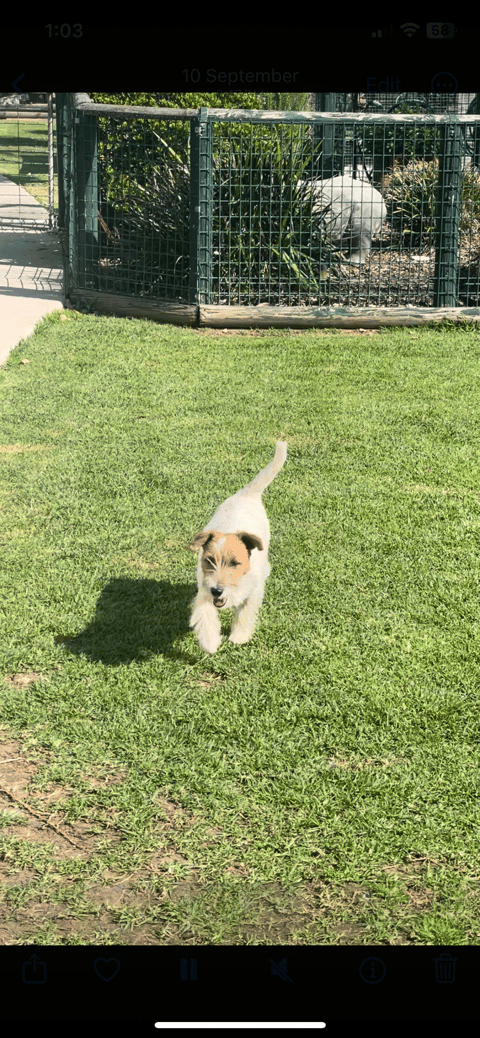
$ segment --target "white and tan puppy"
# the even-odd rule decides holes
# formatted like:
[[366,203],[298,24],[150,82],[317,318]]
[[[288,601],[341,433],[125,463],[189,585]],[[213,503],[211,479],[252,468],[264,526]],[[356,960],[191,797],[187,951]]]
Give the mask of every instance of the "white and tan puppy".
[[261,498],[263,491],[276,476],[286,460],[287,442],[278,441],[274,458],[250,483],[221,504],[203,530],[196,535],[189,546],[192,551],[199,551],[197,570],[198,592],[193,603],[190,626],[194,628],[201,648],[206,652],[214,653],[221,643],[221,628],[217,612],[221,609],[233,608],[233,621],[229,640],[235,644],[243,644],[251,638],[255,628],[257,613],[263,599],[265,583],[270,573],[268,558],[270,531],[268,519]]

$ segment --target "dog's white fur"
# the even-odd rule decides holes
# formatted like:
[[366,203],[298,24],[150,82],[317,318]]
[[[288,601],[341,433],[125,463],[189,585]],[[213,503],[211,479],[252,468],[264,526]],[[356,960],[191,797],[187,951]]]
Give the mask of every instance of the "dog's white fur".
[[221,643],[221,628],[218,613],[219,609],[232,608],[234,616],[229,640],[235,644],[243,644],[251,638],[255,628],[257,613],[263,599],[265,583],[270,573],[268,558],[270,531],[268,519],[261,498],[262,492],[276,476],[286,460],[287,442],[277,441],[274,459],[246,486],[222,503],[202,531],[195,536],[189,546],[192,551],[199,551],[197,569],[198,592],[193,602],[190,624],[195,630],[201,649],[213,654]]

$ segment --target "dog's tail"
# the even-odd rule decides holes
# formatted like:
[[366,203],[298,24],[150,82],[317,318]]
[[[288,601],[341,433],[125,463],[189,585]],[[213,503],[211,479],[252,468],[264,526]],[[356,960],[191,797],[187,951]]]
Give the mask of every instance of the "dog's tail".
[[283,466],[285,462],[287,454],[287,443],[284,441],[277,441],[275,456],[271,462],[262,470],[258,474],[243,490],[247,494],[262,494],[264,489],[270,484],[277,475]]

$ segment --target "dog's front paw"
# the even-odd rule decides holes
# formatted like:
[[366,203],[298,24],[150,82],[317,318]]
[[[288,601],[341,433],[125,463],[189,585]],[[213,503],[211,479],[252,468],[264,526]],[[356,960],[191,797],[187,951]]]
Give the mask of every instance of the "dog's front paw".
[[216,652],[219,647],[221,643],[221,637],[212,635],[210,636],[199,639],[199,644],[202,651],[212,654]]
[[234,644],[244,644],[249,641],[251,637],[251,633],[245,632],[238,628],[231,632],[228,640]]

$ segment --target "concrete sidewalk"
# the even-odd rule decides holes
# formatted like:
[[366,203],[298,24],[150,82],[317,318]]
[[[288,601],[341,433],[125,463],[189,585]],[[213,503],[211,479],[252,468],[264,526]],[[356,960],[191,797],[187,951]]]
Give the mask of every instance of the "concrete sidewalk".
[[[65,300],[64,289],[63,253],[59,235],[44,229],[19,228],[15,230],[0,226],[0,365],[4,364],[13,347],[32,332],[43,316],[55,309],[63,309]],[[29,193],[0,174],[0,217],[12,216],[16,218],[48,220],[48,213]]]

